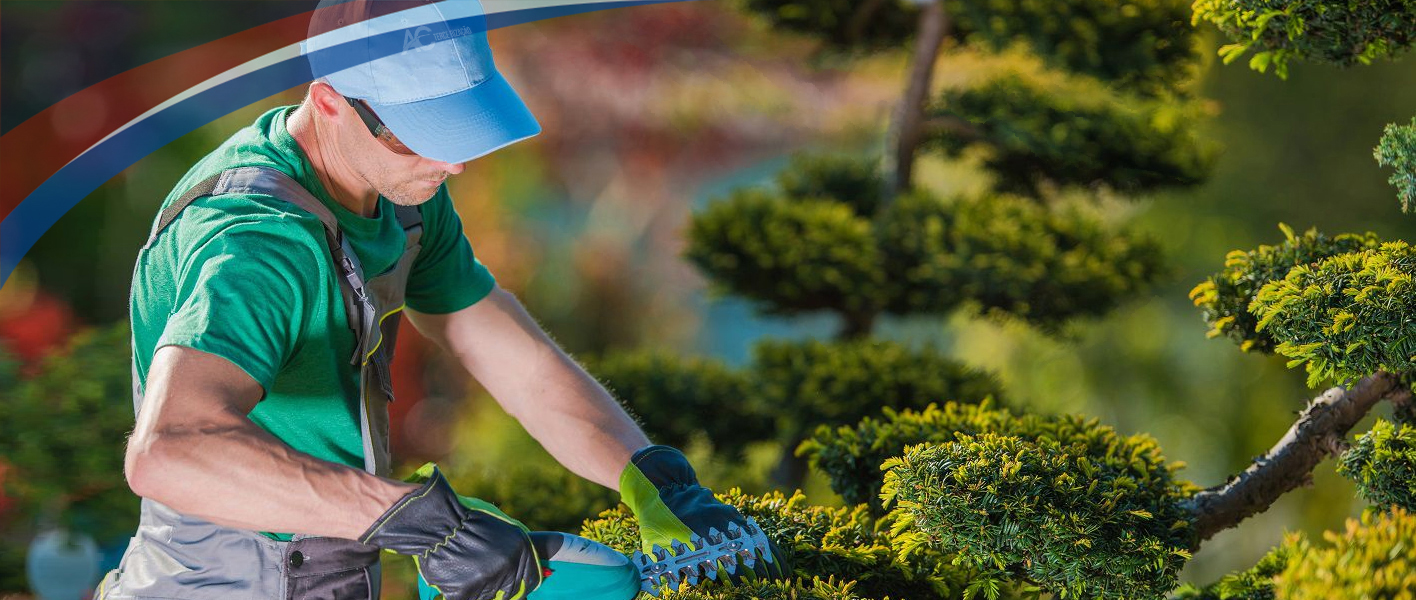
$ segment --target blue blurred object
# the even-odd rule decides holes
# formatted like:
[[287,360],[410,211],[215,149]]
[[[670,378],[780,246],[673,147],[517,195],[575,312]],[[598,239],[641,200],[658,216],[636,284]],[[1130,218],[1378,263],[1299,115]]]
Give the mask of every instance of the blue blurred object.
[[98,580],[100,555],[97,543],[88,535],[60,530],[49,530],[38,534],[29,546],[26,558],[26,572],[31,590],[39,600],[80,600],[92,591]]

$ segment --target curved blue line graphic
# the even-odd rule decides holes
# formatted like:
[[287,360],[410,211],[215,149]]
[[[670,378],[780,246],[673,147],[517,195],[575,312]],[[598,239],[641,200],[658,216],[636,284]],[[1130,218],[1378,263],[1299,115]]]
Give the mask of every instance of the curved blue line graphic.
[[[273,64],[202,91],[148,116],[106,139],[68,163],[25,198],[0,224],[0,284],[6,281],[22,257],[55,222],[99,186],[154,151],[204,125],[264,98],[339,70],[401,52],[404,48],[404,32],[400,30],[342,44],[311,53],[328,60],[327,72],[312,73],[308,56],[300,56]],[[510,11],[448,21],[449,27],[469,27],[475,33],[552,18],[616,8],[687,1],[693,0],[628,0],[621,2],[596,2]]]

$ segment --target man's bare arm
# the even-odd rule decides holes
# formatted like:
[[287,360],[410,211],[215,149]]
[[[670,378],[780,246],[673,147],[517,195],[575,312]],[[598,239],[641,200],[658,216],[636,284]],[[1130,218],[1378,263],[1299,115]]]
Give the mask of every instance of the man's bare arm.
[[416,486],[381,478],[296,451],[250,421],[248,415],[262,396],[260,384],[225,358],[181,346],[166,346],[157,351],[148,377],[143,404],[125,456],[125,474],[134,492],[187,514],[225,526],[260,531],[287,532],[355,539],[392,505]]
[[445,315],[428,315],[409,311],[410,319],[420,332],[453,353],[509,414],[513,416],[554,458],[577,475],[613,489],[618,489],[619,477],[633,452],[651,444],[643,432],[615,399],[551,340],[513,295],[497,286],[486,298],[461,311]]

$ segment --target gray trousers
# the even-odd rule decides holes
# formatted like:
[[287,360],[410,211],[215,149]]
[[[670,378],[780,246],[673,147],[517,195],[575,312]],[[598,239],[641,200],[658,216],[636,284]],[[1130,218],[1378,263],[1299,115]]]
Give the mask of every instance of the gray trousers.
[[93,597],[97,600],[132,600],[155,599],[202,600],[376,600],[379,596],[380,577],[377,548],[346,539],[298,536],[286,543],[254,532],[229,528],[180,514],[159,503],[143,499],[141,524],[118,568],[107,574]]

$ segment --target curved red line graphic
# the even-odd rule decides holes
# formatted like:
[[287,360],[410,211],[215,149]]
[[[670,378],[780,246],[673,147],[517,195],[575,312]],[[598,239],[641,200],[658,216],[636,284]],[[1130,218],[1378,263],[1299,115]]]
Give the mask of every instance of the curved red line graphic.
[[148,63],[113,76],[68,97],[28,119],[0,137],[0,220],[5,219],[21,201],[68,162],[117,129],[147,111],[203,81],[260,56],[305,39],[312,10],[248,29]]

